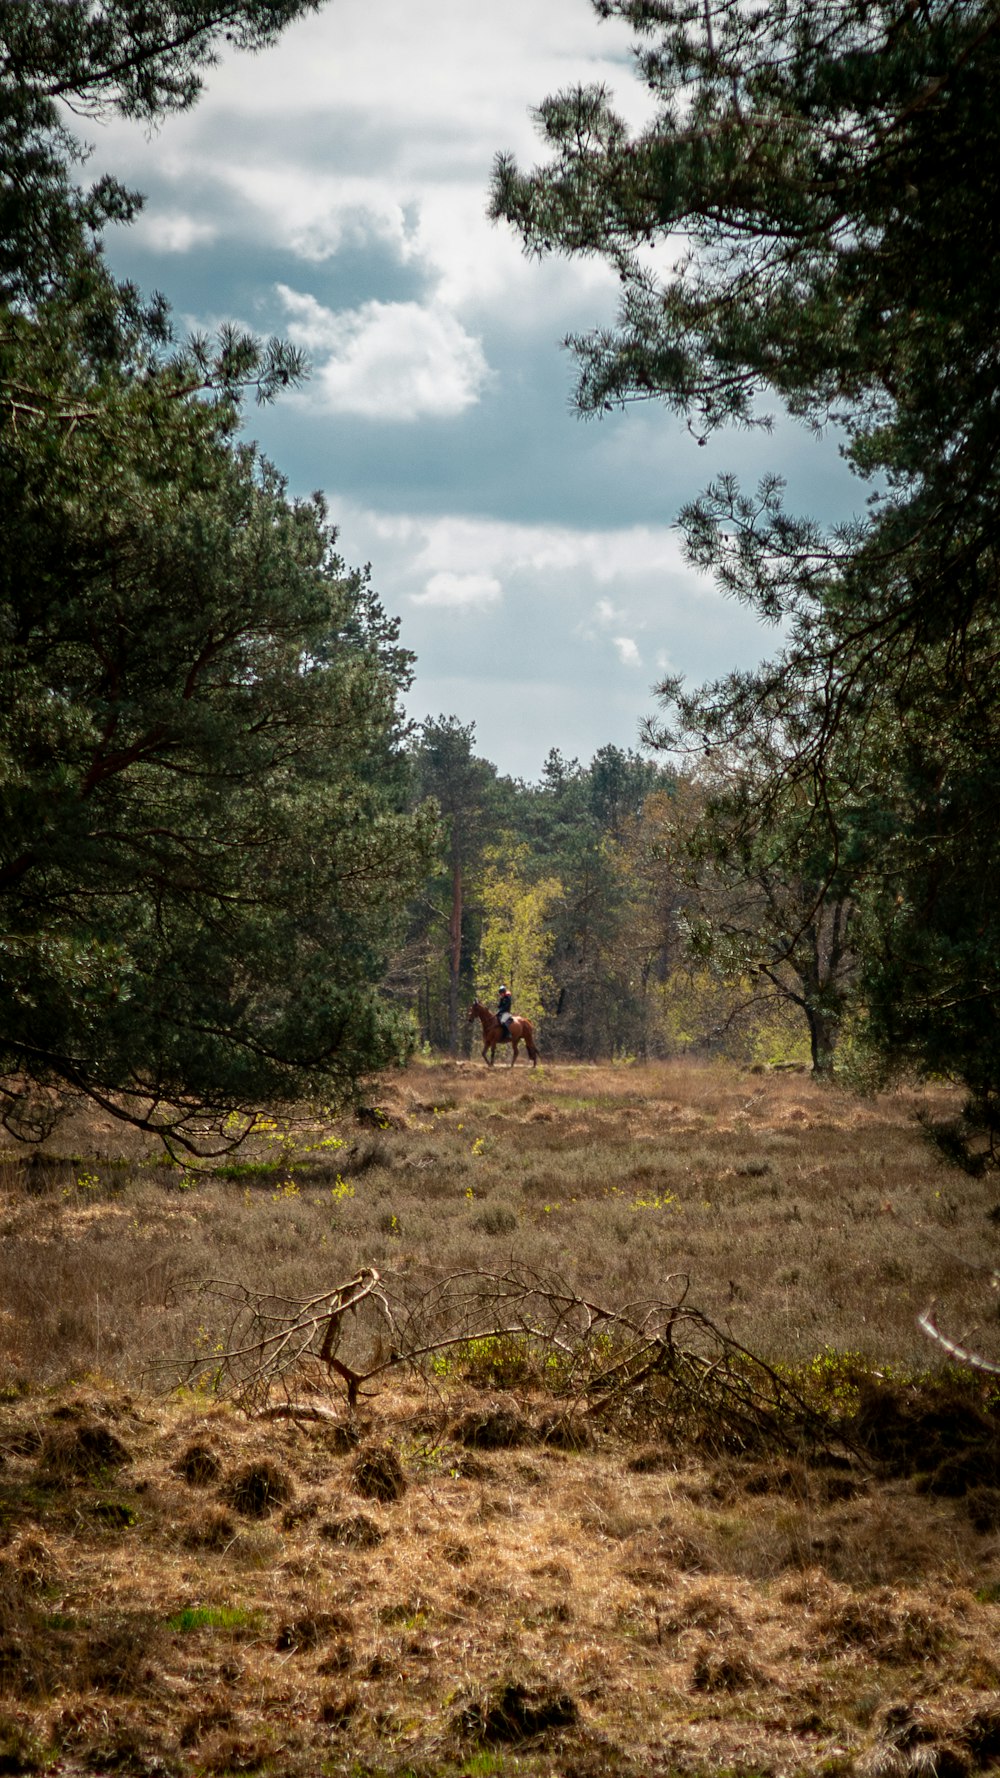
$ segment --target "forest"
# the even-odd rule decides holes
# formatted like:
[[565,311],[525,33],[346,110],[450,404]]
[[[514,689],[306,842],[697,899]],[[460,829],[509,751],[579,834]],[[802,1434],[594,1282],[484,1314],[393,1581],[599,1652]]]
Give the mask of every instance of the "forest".
[[[801,1064],[829,1074],[852,1011],[851,899],[844,886],[825,883],[819,865],[809,878],[777,857],[751,875],[713,813],[712,793],[732,775],[670,768],[652,756],[607,745],[585,766],[552,750],[537,786],[505,778],[475,752],[475,731],[452,718],[423,723],[409,750],[416,797],[432,796],[446,823],[446,848],[412,909],[410,931],[389,972],[389,991],[417,1012],[420,1043],[450,1054],[479,1053],[465,1015],[474,997],[494,1002],[501,979],[513,991],[514,1011],[538,1024],[546,1056],[554,1060],[651,1060],[684,1055],[720,1056],[760,1066]],[[850,1035],[840,1046],[841,1059],[850,1054]]]

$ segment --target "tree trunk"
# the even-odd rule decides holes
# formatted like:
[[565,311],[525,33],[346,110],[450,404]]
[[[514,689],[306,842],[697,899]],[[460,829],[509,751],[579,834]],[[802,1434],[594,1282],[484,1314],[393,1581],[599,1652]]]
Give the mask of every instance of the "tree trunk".
[[459,993],[461,962],[462,913],[462,879],[461,866],[456,862],[453,867],[452,888],[452,902],[449,926],[449,1049],[452,1056],[457,1057],[459,1040]]
[[806,1012],[810,1033],[812,1064],[814,1074],[828,1077],[833,1074],[834,1057],[840,1030],[840,1019],[838,1015],[807,1005]]

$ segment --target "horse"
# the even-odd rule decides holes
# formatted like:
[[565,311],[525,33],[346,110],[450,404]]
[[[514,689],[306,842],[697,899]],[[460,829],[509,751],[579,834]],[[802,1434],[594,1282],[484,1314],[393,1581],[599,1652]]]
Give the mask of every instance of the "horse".
[[[497,1044],[504,1041],[504,1028],[498,1016],[489,1008],[476,1000],[469,1009],[467,1022],[471,1023],[473,1019],[478,1017],[481,1023],[483,1036],[483,1057],[490,1066],[494,1064]],[[532,1023],[525,1018],[512,1017],[506,1027],[512,1047],[511,1067],[516,1060],[520,1043],[524,1042],[533,1067],[537,1065],[538,1054],[534,1041]]]

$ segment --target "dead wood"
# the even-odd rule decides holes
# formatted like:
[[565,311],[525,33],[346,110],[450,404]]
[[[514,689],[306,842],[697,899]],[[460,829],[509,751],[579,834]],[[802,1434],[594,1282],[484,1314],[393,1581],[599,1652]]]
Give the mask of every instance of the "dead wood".
[[417,1283],[410,1276],[391,1281],[369,1266],[347,1281],[304,1301],[286,1298],[230,1281],[209,1280],[199,1289],[230,1310],[223,1337],[185,1365],[187,1382],[223,1394],[253,1416],[328,1419],[330,1410],[305,1398],[344,1387],[350,1414],[386,1372],[403,1364],[432,1386],[444,1363],[461,1363],[495,1346],[504,1351],[515,1343],[527,1378],[543,1384],[585,1418],[637,1429],[649,1428],[718,1449],[740,1451],[843,1445],[845,1439],[778,1371],[736,1341],[689,1301],[686,1277],[669,1278],[670,1296],[615,1305],[595,1301],[565,1282],[518,1269],[497,1273],[475,1269]]

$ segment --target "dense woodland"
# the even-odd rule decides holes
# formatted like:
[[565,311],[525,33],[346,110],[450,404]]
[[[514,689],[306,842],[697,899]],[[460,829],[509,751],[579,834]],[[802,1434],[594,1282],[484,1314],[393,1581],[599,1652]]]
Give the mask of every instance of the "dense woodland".
[[434,1049],[478,1054],[477,1027],[467,1030],[466,1010],[475,996],[494,1002],[501,978],[512,988],[515,1012],[541,1024],[543,1052],[552,1059],[653,1059],[690,1052],[763,1063],[811,1059],[821,1070],[831,1068],[850,1004],[849,906],[816,899],[820,880],[754,881],[706,851],[713,777],[659,764],[656,758],[607,745],[586,766],[552,751],[535,786],[503,777],[475,751],[475,731],[450,718],[423,723],[410,750],[415,798],[433,797],[444,819],[445,847],[412,910],[409,935],[390,972],[391,993],[417,1013],[420,1041]]
[[691,560],[766,615],[783,618],[784,649],[761,669],[697,689],[665,683],[648,756],[603,747],[586,766],[551,754],[539,785],[510,784],[475,754],[473,733],[446,715],[407,735],[398,704],[415,668],[366,578],[344,566],[321,498],[303,502],[241,436],[243,402],[274,398],[306,372],[298,353],[225,327],[216,340],[177,338],[168,305],[112,278],[101,255],[103,227],[135,216],[142,198],[109,177],[87,186],[84,149],[66,120],[116,112],[152,121],[193,104],[220,42],[264,49],[308,1],[7,0],[0,39],[0,488],[5,536],[0,579],[0,1103],[7,1129],[29,1139],[46,1133],[62,1093],[84,1094],[173,1142],[237,1139],[263,1103],[342,1100],[417,1042],[458,1050],[468,999],[506,976],[551,1057],[660,1056],[696,1045],[886,1079],[894,1070],[956,1079],[968,1090],[965,1118],[942,1138],[968,1167],[990,1164],[1000,1130],[997,581],[999,211],[985,169],[997,166],[1000,6],[892,0],[785,0],[763,9],[677,0],[596,0],[631,24],[652,118],[633,136],[602,89],[570,88],[539,108],[547,162],[531,171],[498,157],[490,205],[535,254],[601,255],[621,281],[618,325],[574,340],[583,411],[661,400],[698,431],[761,424],[764,394],[807,424],[836,431],[859,478],[859,517],[835,535],[786,510],[773,476],[750,493],[723,477],[681,514]]

